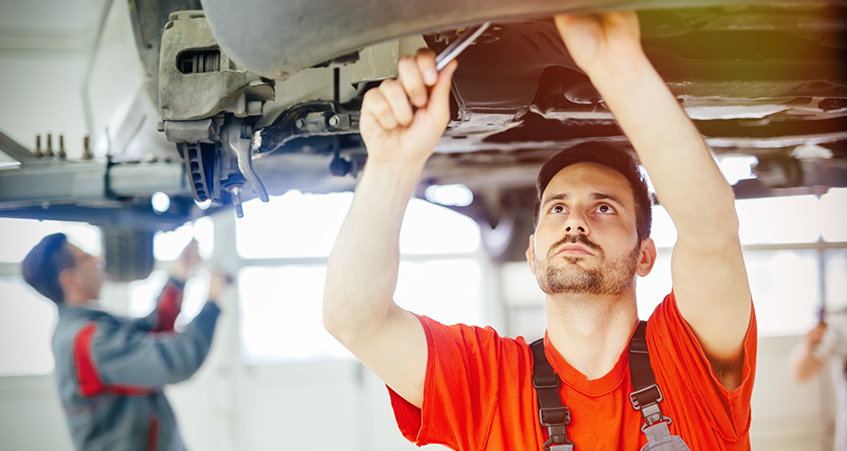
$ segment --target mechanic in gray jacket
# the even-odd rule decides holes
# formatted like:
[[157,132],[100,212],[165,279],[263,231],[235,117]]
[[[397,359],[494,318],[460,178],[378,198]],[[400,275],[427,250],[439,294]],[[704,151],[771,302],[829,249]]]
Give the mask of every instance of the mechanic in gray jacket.
[[97,309],[97,301],[104,276],[101,259],[86,253],[68,242],[65,234],[54,234],[44,238],[24,259],[21,269],[25,280],[38,291],[58,304],[59,319],[53,339],[56,381],[74,443],[78,450],[185,450],[173,412],[163,393],[164,385],[182,381],[194,374],[207,356],[220,310],[215,301],[225,287],[225,275],[212,274],[208,300],[199,314],[181,333],[174,333],[174,322],[180,311],[184,284],[193,266],[201,260],[195,242],[189,244],[176,262],[170,278],[158,299],[156,309],[147,317],[135,319],[119,318]]

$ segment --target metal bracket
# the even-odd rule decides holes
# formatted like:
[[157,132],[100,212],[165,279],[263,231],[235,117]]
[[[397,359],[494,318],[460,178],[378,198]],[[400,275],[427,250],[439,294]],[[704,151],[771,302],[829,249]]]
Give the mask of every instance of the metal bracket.
[[289,107],[280,114],[271,126],[265,127],[258,130],[253,134],[252,143],[252,153],[257,156],[275,151],[289,141],[296,138],[310,136],[327,136],[351,134],[358,134],[360,111],[345,110],[338,102],[319,100],[298,103]]
[[31,152],[18,143],[12,138],[1,131],[0,132],[0,151],[8,155],[23,165],[38,161],[38,158]]
[[[250,183],[257,196],[264,202],[269,202],[269,196],[264,186],[252,166],[252,155],[251,140],[243,135],[250,136],[251,127],[247,126],[241,118],[232,117],[224,126],[222,132],[222,145],[224,156],[231,155],[235,158],[238,169],[245,180]],[[241,191],[244,184],[236,182],[224,187],[230,193],[238,217],[244,217],[241,208]]]

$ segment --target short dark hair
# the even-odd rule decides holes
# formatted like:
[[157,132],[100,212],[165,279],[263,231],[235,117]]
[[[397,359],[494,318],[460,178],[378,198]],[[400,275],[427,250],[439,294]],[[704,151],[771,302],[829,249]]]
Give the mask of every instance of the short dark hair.
[[64,293],[59,281],[59,276],[62,271],[76,266],[76,259],[68,245],[67,236],[61,232],[44,237],[28,254],[22,262],[22,273],[25,281],[43,295],[57,304],[62,304],[64,300]]
[[591,162],[603,165],[615,170],[624,176],[629,182],[633,193],[636,212],[636,225],[639,241],[649,237],[652,223],[652,206],[646,181],[636,161],[628,151],[616,143],[606,140],[598,140],[578,144],[563,150],[552,157],[544,164],[539,173],[536,186],[537,192],[535,215],[536,226],[539,216],[543,193],[552,178],[564,168],[573,164],[584,162]]

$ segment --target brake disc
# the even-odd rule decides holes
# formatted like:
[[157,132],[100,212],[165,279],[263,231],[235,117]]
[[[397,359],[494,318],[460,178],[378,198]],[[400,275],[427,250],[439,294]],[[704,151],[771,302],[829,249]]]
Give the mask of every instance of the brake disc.
[[191,184],[196,200],[200,202],[206,201],[214,197],[213,174],[213,165],[215,161],[215,148],[213,144],[191,143],[179,143],[183,155],[187,174]]

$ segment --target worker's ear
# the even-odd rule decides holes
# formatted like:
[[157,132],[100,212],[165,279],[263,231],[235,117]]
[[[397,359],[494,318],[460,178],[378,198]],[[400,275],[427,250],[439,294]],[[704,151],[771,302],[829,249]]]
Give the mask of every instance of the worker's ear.
[[73,293],[81,289],[82,283],[79,276],[73,267],[71,268],[67,268],[61,271],[58,278],[59,280],[59,284],[65,294],[65,298],[67,298],[68,293]]
[[535,255],[534,244],[534,235],[530,235],[528,248],[526,252],[526,257],[532,274],[535,275],[535,268],[534,264],[535,260],[534,253]]
[[644,277],[650,273],[655,263],[657,256],[657,252],[655,243],[650,236],[641,241],[641,252],[639,261],[637,266],[636,271],[639,276]]

